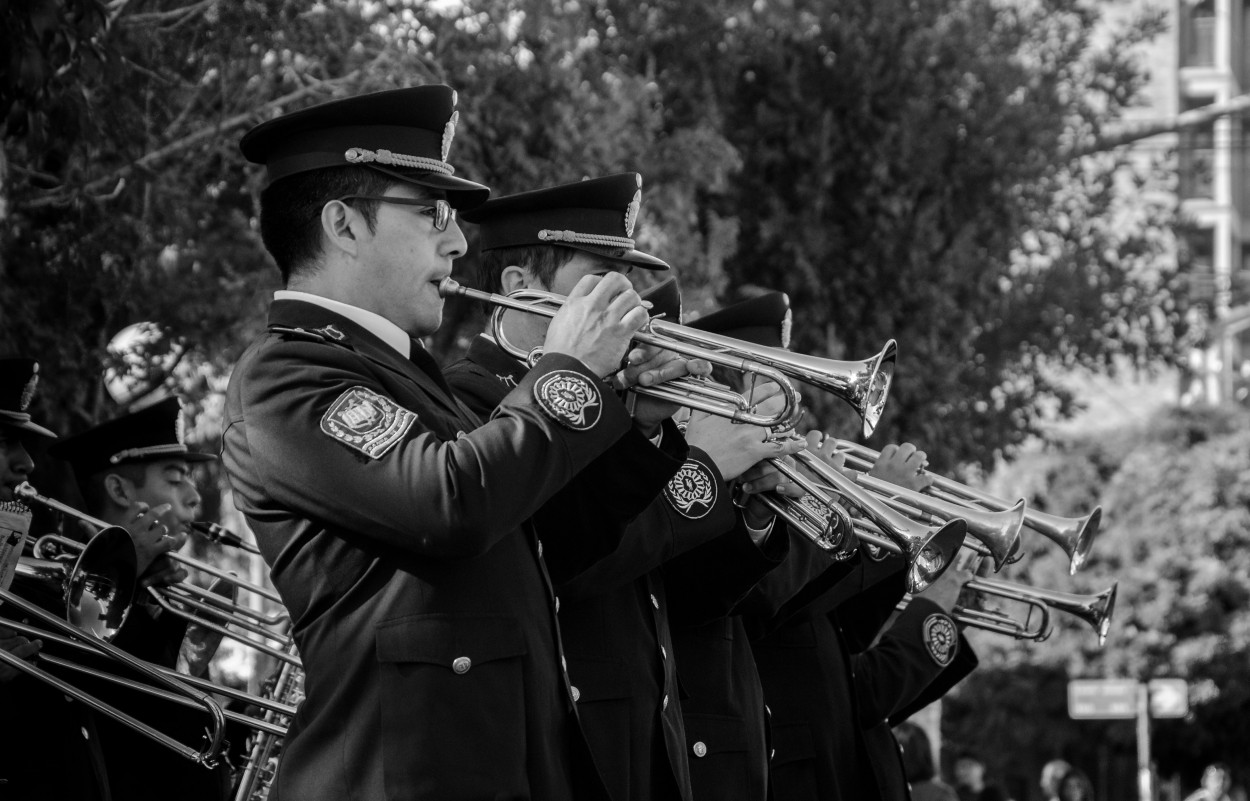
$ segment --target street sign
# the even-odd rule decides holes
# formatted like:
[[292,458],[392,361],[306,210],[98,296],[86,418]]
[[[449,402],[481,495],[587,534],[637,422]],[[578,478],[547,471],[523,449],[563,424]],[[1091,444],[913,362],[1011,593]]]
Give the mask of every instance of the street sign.
[[1188,687],[1185,679],[1151,679],[1149,683],[1150,697],[1150,715],[1155,718],[1184,718],[1189,712],[1188,698]]
[[1139,682],[1131,679],[1075,679],[1068,682],[1068,711],[1071,719],[1134,719],[1137,714],[1137,697]]

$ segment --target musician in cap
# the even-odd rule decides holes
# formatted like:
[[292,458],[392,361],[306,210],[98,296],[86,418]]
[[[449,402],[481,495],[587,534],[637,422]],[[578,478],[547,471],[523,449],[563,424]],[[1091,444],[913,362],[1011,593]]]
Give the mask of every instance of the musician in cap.
[[[458,117],[453,89],[426,85],[332,101],[263,122],[242,138],[243,155],[267,168],[259,228],[285,284],[270,308],[267,330],[247,349],[233,372],[227,394],[223,457],[237,506],[246,517],[289,613],[305,673],[306,696],[286,737],[272,797],[292,799],[593,799],[605,796],[577,723],[557,628],[555,602],[530,518],[556,491],[630,430],[632,423],[624,404],[603,382],[625,356],[631,336],[647,315],[624,275],[579,281],[546,332],[543,357],[523,375],[487,422],[457,401],[420,339],[437,331],[444,303],[438,287],[467,246],[455,215],[484,201],[488,188],[459,177],[448,159]],[[586,531],[587,549],[596,550],[596,531]]]
[[[34,422],[27,410],[34,397],[38,381],[38,363],[29,359],[0,359],[0,504],[5,504],[5,512],[14,516],[13,522],[0,531],[11,548],[17,550],[29,526],[30,512],[19,506],[10,508],[15,500],[14,490],[27,480],[35,465],[28,448],[34,439],[52,439],[57,435]],[[0,648],[22,659],[33,658],[38,652],[38,644],[0,625]],[[10,681],[18,675],[18,669],[0,663],[0,682]],[[12,578],[0,573],[0,578]]]
[[[544,536],[560,601],[560,620],[580,717],[597,764],[614,799],[690,799],[687,756],[670,628],[674,600],[668,596],[658,568],[668,559],[728,532],[736,532],[734,556],[746,565],[738,571],[766,571],[783,556],[761,536],[761,545],[755,544],[732,504],[728,479],[713,454],[684,438],[671,418],[677,406],[641,395],[631,395],[637,450],[630,458],[601,459],[544,508],[538,517],[542,530],[582,536],[581,529],[601,527],[613,493],[649,491],[651,501],[624,533],[615,551],[591,565],[579,565],[563,557],[571,542],[558,536]],[[636,173],[621,173],[495,198],[464,216],[480,232],[479,287],[499,294],[526,291],[565,295],[584,274],[663,273],[669,265],[638,248],[633,237],[642,202],[642,178]],[[471,344],[466,358],[448,368],[451,385],[482,414],[490,413],[525,371],[524,355],[541,341],[545,319],[511,310]],[[652,386],[689,374],[705,375],[711,367],[704,362],[685,364],[668,354],[638,347],[617,379],[617,387]],[[762,455],[779,453],[783,446],[765,442],[758,428],[723,423],[717,445],[736,457],[749,439]],[[651,313],[678,322],[681,298],[674,281],[664,281],[646,296],[653,304]],[[700,593],[741,593],[756,579],[754,573],[740,589],[701,586]],[[700,567],[721,585],[725,576],[708,561]]]
[[[49,448],[49,455],[69,463],[84,503],[83,511],[93,518],[127,529],[136,548],[139,586],[124,625],[112,644],[137,657],[166,668],[175,668],[188,630],[187,621],[162,608],[147,589],[175,584],[187,579],[187,571],[167,556],[183,547],[201,510],[201,499],[192,470],[194,465],[216,459],[213,455],[194,451],[186,444],[186,419],[180,398],[171,395],[145,407],[98,424],[72,436],[62,438]],[[229,768],[224,764],[211,771],[156,745],[132,728],[107,717],[98,722],[113,797],[140,800],[166,798],[175,788],[180,798],[214,800],[229,795]],[[136,718],[185,742],[195,742],[203,723],[200,715],[163,701],[100,683],[92,692]]]
[[[743,645],[724,649],[723,665],[706,664],[696,671],[697,661],[709,662],[711,632],[704,626],[675,632],[679,663],[692,668],[682,676],[690,695],[686,703],[688,731],[707,756],[692,763],[696,795],[746,799],[738,774],[730,774],[729,762],[753,766],[759,762],[740,759],[737,730],[745,726],[753,754],[763,736],[761,706],[768,701],[772,789],[777,798],[875,797],[872,767],[865,758],[863,730],[855,723],[867,707],[877,711],[888,701],[908,702],[934,668],[918,636],[893,639],[903,628],[883,638],[882,651],[860,656],[893,609],[899,597],[863,595],[891,575],[901,577],[902,560],[881,563],[863,558],[861,551],[832,553],[818,547],[791,526],[792,547],[786,562],[763,578],[737,607],[723,640]],[[789,300],[782,292],[765,292],[691,321],[690,326],[771,348],[788,348],[790,323]],[[885,448],[872,471],[877,477],[906,486],[926,480],[918,469],[925,455],[906,444]],[[840,467],[830,441],[814,431],[808,435],[808,447]],[[864,606],[848,614],[845,633],[832,612],[857,601]],[[851,658],[864,663],[858,671],[850,670]],[[699,680],[699,676],[722,677],[722,681]],[[912,614],[916,616],[929,601],[922,602]],[[872,660],[885,655],[881,668]],[[864,674],[863,688],[854,683]]]
[[[62,692],[11,666],[0,662],[0,704],[8,725],[0,750],[0,797],[17,801],[53,798],[106,799],[110,797],[95,713],[83,704],[69,701]],[[15,500],[14,490],[29,478],[35,466],[30,452],[57,435],[33,420],[29,411],[39,380],[39,365],[35,360],[22,358],[0,359],[0,519],[6,521],[0,534],[20,551],[22,536],[29,538],[30,511]],[[0,649],[22,659],[35,660],[43,643],[21,635],[4,625],[3,616],[17,621],[20,611],[0,604]],[[65,613],[62,591],[17,578],[9,590],[60,616]]]

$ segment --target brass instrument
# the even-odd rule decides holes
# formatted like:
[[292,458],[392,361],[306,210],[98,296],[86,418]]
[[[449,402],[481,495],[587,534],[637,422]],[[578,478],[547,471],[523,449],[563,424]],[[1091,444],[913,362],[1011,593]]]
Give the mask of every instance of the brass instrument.
[[[235,801],[266,801],[276,776],[277,766],[285,731],[280,734],[258,729],[251,740],[247,762],[237,784],[234,797]],[[297,663],[282,662],[278,671],[267,683],[262,695],[265,699],[285,705],[293,711],[303,697],[304,672]],[[283,713],[269,707],[263,716],[266,722],[288,726],[293,713]],[[295,656],[293,645],[289,651],[291,656]]]
[[[54,642],[88,652],[134,671],[151,683],[151,691],[203,710],[209,715],[203,744],[199,749],[188,746],[31,663],[0,649],[0,660],[93,709],[115,719],[190,760],[213,767],[222,748],[225,716],[222,709],[210,696],[107,643],[120,627],[133,596],[137,560],[129,534],[121,527],[107,527],[82,549],[72,566],[20,559],[16,574],[60,584],[69,620],[79,622],[83,628],[61,619],[12,592],[8,587],[0,588],[0,603],[16,608],[24,617],[36,619],[42,627],[5,619],[3,626],[46,642]],[[65,661],[42,652],[38,661],[51,666],[64,666]],[[132,686],[150,686],[93,670],[93,674],[112,678]]]
[[931,495],[902,487],[860,471],[853,480],[881,499],[892,508],[910,518],[922,522],[938,523],[957,518],[966,522],[970,539],[967,545],[993,558],[995,572],[999,571],[1018,548],[1018,542],[1026,511],[1025,501],[1021,499],[1008,509],[994,511],[952,503]]
[[[802,415],[799,396],[786,378],[794,378],[834,394],[851,404],[863,420],[865,434],[872,433],[884,408],[895,367],[897,347],[892,339],[877,355],[856,363],[805,356],[711,333],[655,318],[632,336],[637,342],[704,360],[743,373],[776,382],[787,399],[783,410],[773,416],[756,414],[748,398],[726,398],[727,389],[714,385],[709,393],[706,381],[684,379],[652,387],[634,387],[633,391],[741,422],[782,431],[792,430]],[[511,309],[553,318],[566,298],[552,293],[529,290],[503,295],[464,287],[449,277],[439,283],[439,293],[444,297],[461,296],[495,305],[491,326],[497,343],[514,357],[533,363],[538,355],[508,342],[501,323],[504,310]]]
[[[1097,507],[1086,516],[1073,518],[1054,515],[1025,508],[1023,526],[1048,538],[1060,547],[1070,559],[1070,574],[1074,574],[1085,563],[1100,525],[1101,508]],[[960,506],[999,511],[1008,511],[1015,506],[989,494],[948,478],[934,475],[934,484],[924,493]],[[837,451],[846,455],[848,467],[866,470],[880,453],[855,443],[840,440],[837,444]],[[1007,561],[1016,561],[1009,556]]]
[[220,524],[204,521],[197,521],[190,524],[192,531],[205,537],[214,542],[241,550],[254,555],[260,555],[259,548],[244,540],[238,535]]
[[[1114,610],[1118,586],[1117,582],[1099,593],[1084,595],[1031,587],[1012,582],[980,577],[969,580],[964,588],[985,596],[998,597],[1027,605],[1028,610],[1023,620],[1018,620],[1001,611],[956,606],[952,614],[955,619],[968,625],[1020,639],[1043,641],[1052,633],[1050,611],[1060,611],[1081,619],[1095,631],[1100,647],[1105,644]],[[1032,619],[1035,612],[1038,616],[1037,620]]]
[[[870,525],[860,524],[855,529],[860,539],[894,554],[902,555],[908,563],[907,584],[909,592],[918,592],[928,586],[947,569],[966,536],[968,526],[964,520],[956,518],[931,526],[914,522],[868,492],[817,456],[806,450],[794,455],[795,460],[817,477],[813,479],[781,459],[770,459],[769,463],[788,479],[801,488],[817,502],[827,508],[840,508],[841,502],[852,507],[866,518]],[[812,538],[809,515],[800,509],[803,505],[785,497],[778,497],[782,505],[772,507],[799,531]]]
[[[286,649],[289,637],[270,628],[287,620],[285,611],[270,615],[263,614],[245,605],[233,602],[188,581],[168,587],[148,587],[147,591],[161,608],[172,614],[207,628],[280,660],[292,659]],[[244,580],[234,574],[183,554],[169,552],[166,556],[190,568],[214,576],[239,589],[279,604],[281,600],[277,592]],[[26,502],[39,504],[100,528],[108,528],[109,524],[60,502],[41,495],[27,482],[15,488],[15,495]],[[54,558],[81,549],[81,544],[59,535],[44,535],[34,543],[35,555],[41,558]],[[230,625],[263,638],[259,640],[232,630]],[[276,642],[276,647],[262,640]]]

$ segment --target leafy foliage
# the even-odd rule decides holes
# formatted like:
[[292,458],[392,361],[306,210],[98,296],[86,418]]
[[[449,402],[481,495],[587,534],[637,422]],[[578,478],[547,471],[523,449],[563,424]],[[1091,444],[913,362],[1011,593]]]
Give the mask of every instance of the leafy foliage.
[[[1010,579],[1033,586],[1090,594],[1118,583],[1116,610],[1106,646],[1100,649],[1088,626],[1067,615],[1056,615],[1057,633],[1044,643],[1018,643],[973,632],[983,666],[982,677],[961,687],[959,699],[950,703],[952,740],[986,747],[1000,736],[1019,740],[1015,753],[1037,754],[1040,763],[1097,737],[1099,730],[1132,752],[1132,725],[1066,721],[1062,681],[1069,677],[1150,678],[1177,677],[1189,680],[1191,713],[1186,720],[1157,722],[1153,751],[1162,774],[1182,773],[1193,782],[1208,762],[1222,759],[1244,774],[1250,737],[1250,680],[1243,666],[1250,649],[1250,416],[1239,408],[1171,411],[1139,427],[1113,429],[1097,438],[1063,443],[1019,461],[1000,478],[999,490],[1007,497],[1021,496],[1058,514],[1085,514],[1098,502],[1106,512],[1088,567],[1069,577],[1066,556],[1045,539],[1033,536],[1028,558],[1012,569]],[[1006,697],[1022,703],[1022,712],[1001,725],[975,716],[974,710],[1003,704]],[[1039,674],[1049,678],[1021,700],[1014,676]]]

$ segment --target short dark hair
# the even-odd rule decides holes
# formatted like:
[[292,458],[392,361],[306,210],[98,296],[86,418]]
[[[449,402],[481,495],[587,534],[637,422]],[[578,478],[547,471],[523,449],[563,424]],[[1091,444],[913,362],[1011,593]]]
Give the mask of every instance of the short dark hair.
[[86,505],[88,514],[100,514],[107,505],[109,498],[105,485],[105,478],[111,474],[116,474],[128,480],[141,490],[145,486],[147,474],[146,467],[151,462],[124,462],[99,471],[85,477],[75,476],[77,485]]
[[[284,285],[318,258],[321,253],[320,213],[327,202],[349,194],[380,195],[399,182],[391,176],[361,166],[342,166],[302,172],[280,179],[264,189],[261,195],[260,229],[264,245],[274,259],[281,273]],[[353,207],[360,211],[372,232],[376,223],[378,202],[353,200]]]
[[486,250],[480,253],[478,261],[477,280],[479,288],[492,292],[499,292],[502,288],[502,273],[507,266],[517,266],[530,270],[533,275],[546,286],[551,286],[557,271],[582,251],[558,245],[523,245]]

